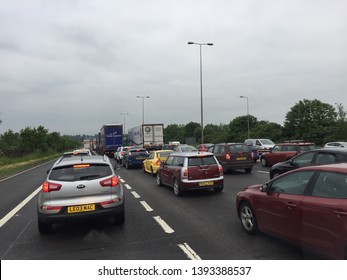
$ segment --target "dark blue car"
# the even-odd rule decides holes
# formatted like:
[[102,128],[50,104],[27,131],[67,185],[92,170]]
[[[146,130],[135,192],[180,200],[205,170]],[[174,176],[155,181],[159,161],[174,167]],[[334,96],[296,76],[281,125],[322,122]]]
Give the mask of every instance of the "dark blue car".
[[131,167],[142,167],[143,163],[144,160],[149,157],[149,155],[148,151],[144,148],[134,148],[126,151],[126,153],[123,157],[122,162],[123,167],[126,167],[127,169]]

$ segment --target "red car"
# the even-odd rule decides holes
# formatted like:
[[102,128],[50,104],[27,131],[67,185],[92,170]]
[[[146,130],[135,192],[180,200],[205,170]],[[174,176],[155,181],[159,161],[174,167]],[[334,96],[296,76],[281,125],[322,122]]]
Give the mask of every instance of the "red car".
[[285,143],[277,144],[269,151],[271,152],[266,152],[261,154],[260,159],[261,165],[265,167],[267,166],[271,166],[277,163],[286,161],[295,156],[303,152],[308,151],[315,149],[316,149],[316,147],[314,143],[297,142],[287,142]]
[[191,190],[213,189],[217,192],[222,192],[224,185],[224,179],[222,166],[218,162],[214,155],[206,152],[202,153],[192,152],[187,153],[174,153],[170,154],[164,163],[163,162],[157,172],[157,182],[158,186],[165,185],[172,187],[176,196],[180,196],[184,191]]
[[248,234],[254,234],[259,230],[263,232],[289,241],[303,248],[328,258],[335,259],[347,259],[347,163],[305,167],[287,172],[262,185],[254,185],[246,188],[237,194],[236,202],[237,212],[243,228]]

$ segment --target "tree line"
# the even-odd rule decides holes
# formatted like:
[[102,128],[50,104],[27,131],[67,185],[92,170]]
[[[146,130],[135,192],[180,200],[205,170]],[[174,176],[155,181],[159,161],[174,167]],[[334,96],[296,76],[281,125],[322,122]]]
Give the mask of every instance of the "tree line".
[[[347,123],[346,114],[342,104],[336,104],[336,107],[318,100],[310,100],[304,99],[295,104],[286,115],[283,126],[277,123],[261,120],[260,121],[254,116],[240,116],[230,121],[230,124],[209,124],[204,127],[204,143],[211,143],[234,142],[244,142],[248,137],[248,121],[249,123],[249,132],[250,138],[268,138],[277,143],[292,140],[300,140],[314,142],[317,146],[321,146],[330,141],[347,141]],[[184,144],[187,138],[194,138],[198,144],[201,138],[201,127],[199,123],[191,122],[185,125],[171,124],[165,128],[164,133],[166,142],[173,141],[179,141]]]
[[42,126],[40,126],[36,128],[27,127],[19,131],[21,132],[13,132],[11,129],[1,135],[0,136],[0,156],[15,157],[21,157],[29,154],[36,153],[59,152],[63,152],[67,150],[76,148],[81,146],[81,142],[70,136],[61,136],[58,132],[54,132],[50,133]]
[[[313,142],[318,146],[324,145],[326,142],[335,141],[347,141],[347,114],[342,104],[336,104],[336,107],[318,100],[310,100],[304,99],[295,104],[286,115],[283,126],[277,123],[261,120],[260,121],[254,116],[240,116],[230,121],[230,124],[207,124],[204,128],[204,143],[211,143],[234,142],[242,142],[248,138],[248,122],[249,120],[250,138],[268,138],[272,140],[276,143],[283,142],[287,140],[300,140]],[[85,136],[81,136],[77,135],[73,136],[61,135],[57,132],[49,133],[47,129],[42,126],[35,128],[27,127],[17,132],[10,130],[0,135],[0,156],[19,157],[33,153],[62,152],[80,147]],[[187,138],[193,138],[198,143],[200,143],[201,131],[200,123],[190,122],[186,125],[180,124],[171,124],[164,128],[164,134],[165,142],[178,141],[185,143]]]

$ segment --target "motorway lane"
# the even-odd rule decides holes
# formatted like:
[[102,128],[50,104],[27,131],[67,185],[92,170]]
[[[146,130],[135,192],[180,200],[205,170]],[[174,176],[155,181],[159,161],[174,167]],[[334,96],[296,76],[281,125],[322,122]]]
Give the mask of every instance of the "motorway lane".
[[[0,253],[1,259],[85,259],[162,260],[195,258],[208,259],[302,259],[301,251],[285,243],[264,235],[249,236],[242,231],[235,209],[235,195],[243,186],[261,181],[265,182],[268,178],[268,174],[260,173],[256,170],[250,175],[243,172],[235,172],[225,175],[225,187],[223,193],[218,193],[207,191],[186,193],[183,197],[176,197],[171,188],[157,186],[154,178],[138,169],[128,170],[124,168],[116,171],[124,181],[126,200],[126,220],[124,226],[113,226],[111,219],[106,219],[82,222],[75,224],[64,224],[56,225],[52,234],[45,236],[40,235],[37,230],[36,203],[36,197],[30,201],[10,220],[0,230]],[[27,178],[31,183],[26,185],[27,193],[30,193],[42,183],[47,169],[45,165],[25,174],[20,175],[13,179],[18,183]],[[156,222],[159,218],[167,224],[168,228],[163,227]],[[8,188],[8,184],[1,182],[0,188]],[[23,192],[19,191],[18,196]]]
[[175,230],[174,234],[177,238],[178,242],[185,242],[203,259],[295,259],[303,259],[301,251],[292,246],[278,240],[262,234],[251,236],[245,233],[240,226],[240,222],[236,215],[235,204],[236,193],[244,186],[252,184],[266,182],[269,178],[267,171],[258,164],[252,174],[247,174],[241,171],[232,172],[225,175],[225,186],[222,193],[216,193],[213,191],[190,192],[186,193],[181,197],[176,197],[173,192],[172,188],[166,187],[157,187],[155,179],[148,174],[142,174],[142,169],[123,169],[119,171],[121,175],[136,191],[141,197],[145,201],[160,213],[161,217]]

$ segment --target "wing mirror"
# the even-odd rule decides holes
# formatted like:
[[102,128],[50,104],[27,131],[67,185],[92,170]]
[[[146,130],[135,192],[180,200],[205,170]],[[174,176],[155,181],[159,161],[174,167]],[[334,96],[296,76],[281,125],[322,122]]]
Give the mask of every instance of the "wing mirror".
[[268,184],[264,184],[260,187],[260,191],[263,192],[268,192],[269,188]]

